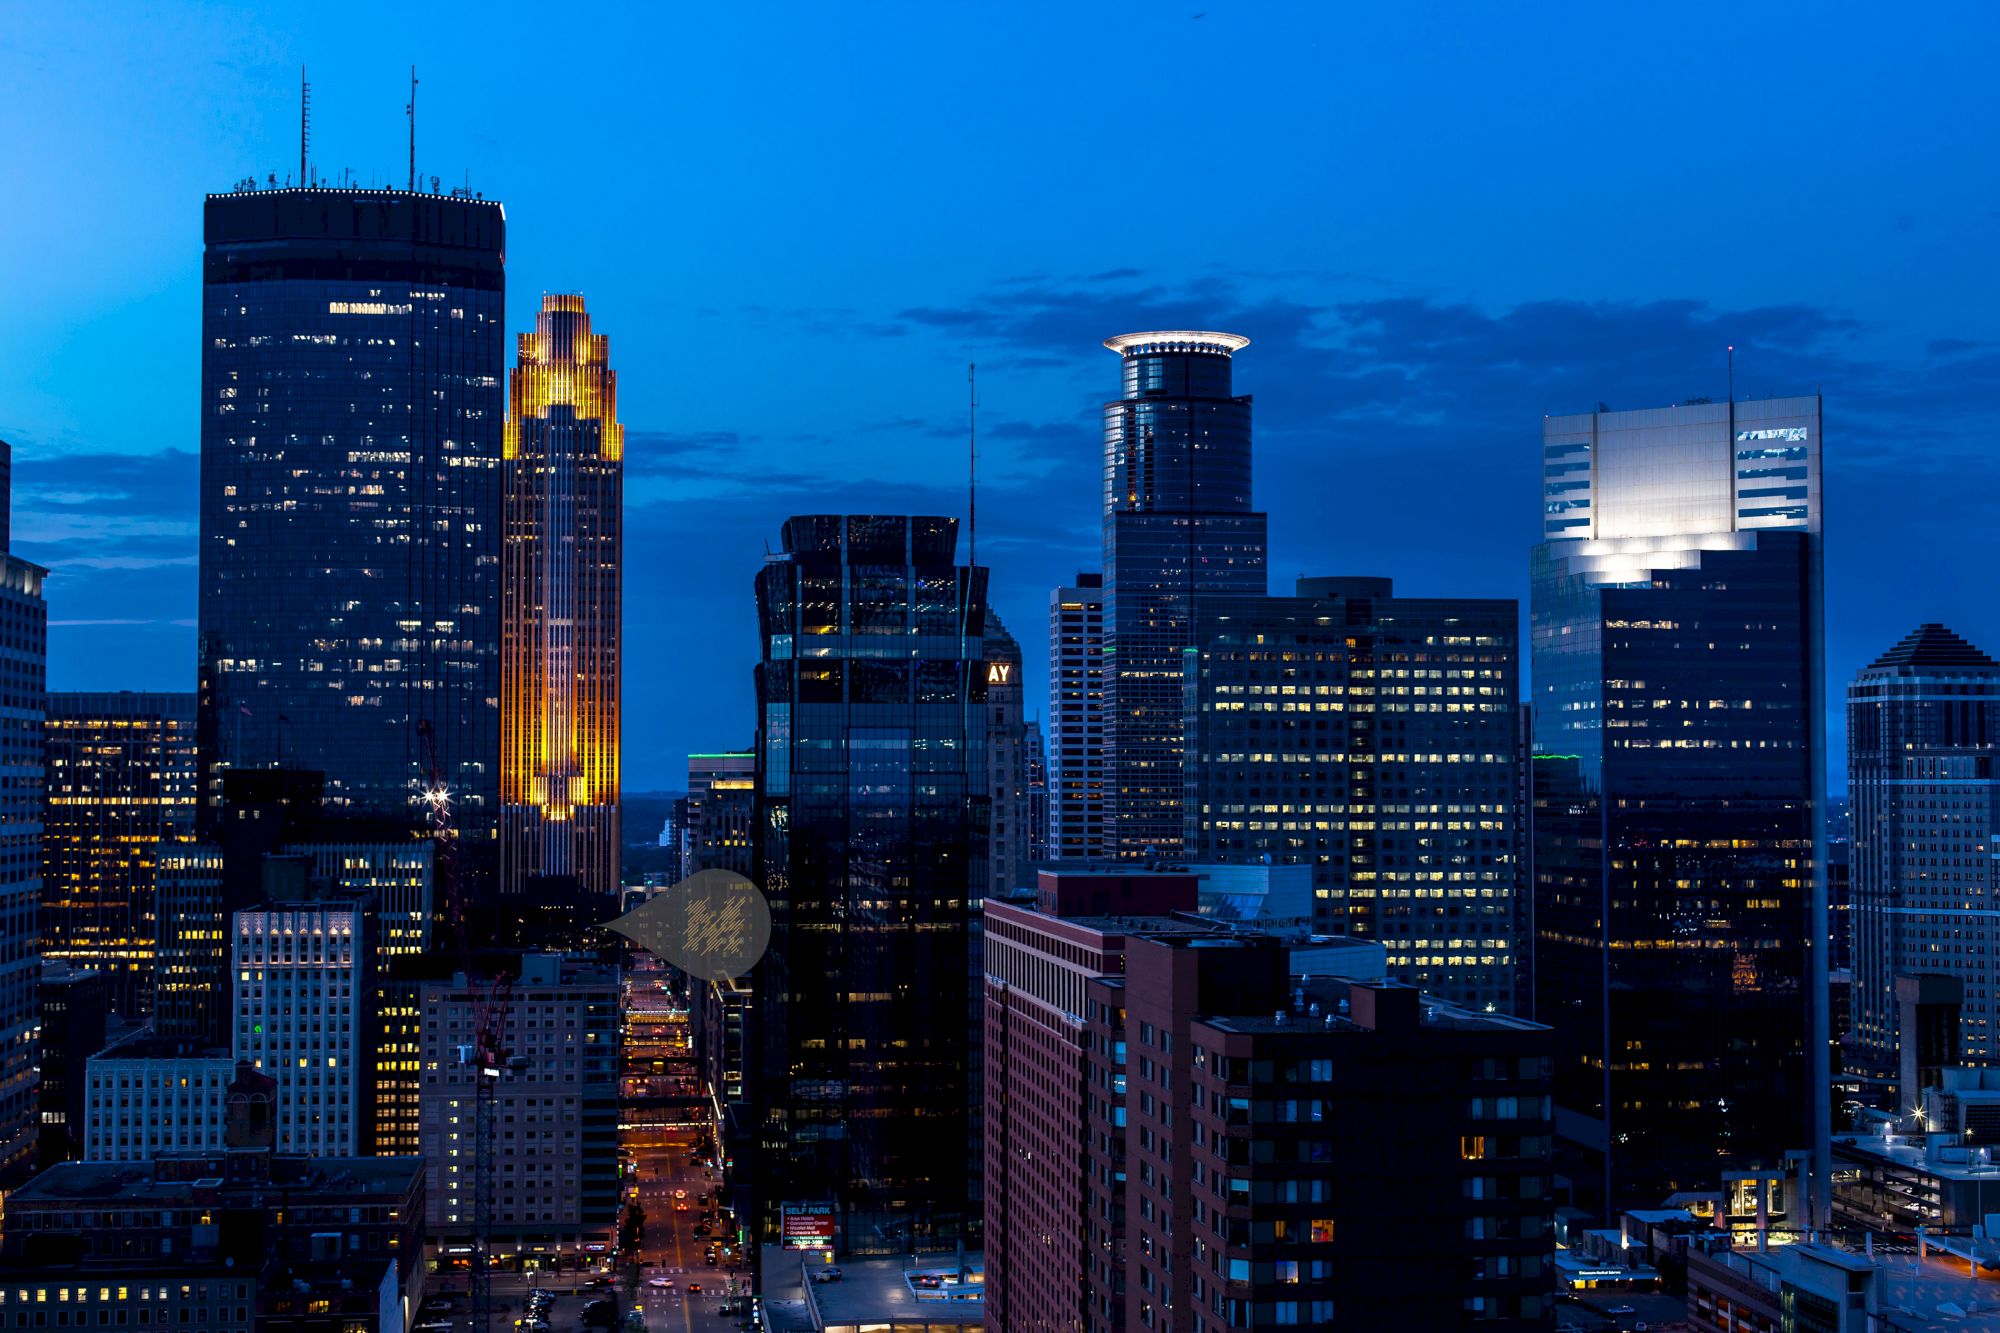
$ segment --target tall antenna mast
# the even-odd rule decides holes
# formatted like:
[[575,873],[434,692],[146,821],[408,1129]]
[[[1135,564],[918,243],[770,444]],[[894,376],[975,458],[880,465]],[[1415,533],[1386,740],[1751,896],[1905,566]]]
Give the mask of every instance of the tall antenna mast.
[[416,142],[415,127],[415,110],[418,81],[414,65],[411,69],[410,97],[405,109],[409,122],[409,169],[408,188],[409,192],[415,193],[417,179],[415,167]]
[[301,65],[301,106],[299,182],[302,188],[308,185],[310,87],[306,77],[306,67]]
[[968,361],[968,430],[969,464],[968,527],[969,538],[968,551],[968,565],[976,564],[976,493],[977,471],[976,422],[976,363]]
[[1733,358],[1734,350],[1733,344],[1727,346],[1728,372],[1728,395],[1730,403],[1734,402]]

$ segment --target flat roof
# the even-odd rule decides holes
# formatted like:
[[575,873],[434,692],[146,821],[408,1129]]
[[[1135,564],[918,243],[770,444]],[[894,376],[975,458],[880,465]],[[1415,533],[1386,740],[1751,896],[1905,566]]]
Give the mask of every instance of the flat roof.
[[[1302,991],[1308,1004],[1317,1003],[1318,1011],[1290,1007],[1283,1013],[1217,1016],[1197,1015],[1195,1020],[1222,1031],[1256,1034],[1282,1032],[1345,1031],[1376,1031],[1354,1022],[1340,1011],[1342,1004],[1349,1001],[1352,985],[1411,989],[1398,983],[1330,975],[1294,980],[1294,994]],[[1474,1012],[1425,994],[1418,997],[1420,1027],[1435,1030],[1511,1031],[1545,1031],[1544,1025],[1498,1013]]]
[[[224,1166],[223,1154],[194,1153],[186,1155],[163,1155],[151,1163],[66,1162],[50,1167],[9,1193],[9,1203],[43,1202],[53,1204],[170,1203],[189,1198],[195,1193],[196,1179],[156,1179],[154,1165],[187,1166],[212,1163],[219,1172]],[[221,1183],[215,1175],[202,1175],[204,1192],[271,1195],[273,1183],[282,1186],[295,1197],[311,1190],[331,1196],[378,1195],[401,1197],[424,1171],[422,1157],[310,1157],[280,1153],[272,1166],[300,1168],[293,1173],[277,1170],[272,1182]]]
[[[1836,1150],[1847,1149],[1861,1156],[1870,1157],[1907,1169],[1925,1172],[1941,1179],[1963,1181],[2000,1181],[2000,1159],[1988,1164],[1975,1165],[1971,1163],[1937,1160],[1930,1157],[1924,1144],[1911,1142],[1908,1136],[1896,1135],[1892,1141],[1876,1136],[1836,1136],[1832,1143]],[[1958,1151],[1978,1151],[1959,1148]]]
[[[954,1256],[940,1255],[927,1259],[868,1259],[837,1262],[842,1278],[831,1282],[808,1282],[808,1300],[818,1309],[817,1328],[831,1330],[892,1322],[899,1326],[919,1323],[978,1326],[984,1322],[984,1299],[918,1299],[907,1274],[952,1271],[958,1262]],[[969,1272],[983,1272],[983,1254],[969,1252],[964,1259]],[[808,1278],[815,1268],[826,1268],[809,1260],[803,1265]]]

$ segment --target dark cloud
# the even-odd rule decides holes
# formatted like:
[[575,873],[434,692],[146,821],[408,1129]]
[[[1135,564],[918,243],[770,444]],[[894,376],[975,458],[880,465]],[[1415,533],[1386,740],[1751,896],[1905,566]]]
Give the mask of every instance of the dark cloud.
[[170,448],[155,453],[135,454],[92,452],[47,453],[22,450],[14,458],[13,479],[16,507],[41,511],[74,510],[87,512],[107,509],[127,516],[144,515],[187,517],[193,514],[197,500],[199,460],[195,453]]

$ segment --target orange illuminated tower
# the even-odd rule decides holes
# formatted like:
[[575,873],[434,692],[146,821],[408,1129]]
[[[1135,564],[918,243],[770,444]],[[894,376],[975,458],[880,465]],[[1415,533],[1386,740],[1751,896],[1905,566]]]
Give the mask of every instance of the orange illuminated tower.
[[523,892],[539,877],[568,880],[586,891],[616,893],[619,881],[622,428],[616,418],[616,378],[608,363],[607,338],[594,334],[580,295],[545,295],[535,332],[521,335],[504,438],[501,786],[504,892]]

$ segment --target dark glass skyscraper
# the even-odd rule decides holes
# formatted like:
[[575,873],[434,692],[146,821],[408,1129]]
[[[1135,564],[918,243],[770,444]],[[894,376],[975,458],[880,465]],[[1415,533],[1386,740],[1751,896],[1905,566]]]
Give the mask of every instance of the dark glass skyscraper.
[[282,189],[209,196],[206,204],[202,370],[200,591],[205,767],[259,767],[302,762],[325,772],[327,804],[335,810],[409,811],[423,763],[417,723],[431,721],[464,832],[491,837],[497,804],[504,217],[497,202],[380,190]]
[[1586,1199],[1652,1206],[1676,1189],[1714,1188],[1727,1168],[1780,1168],[1787,1153],[1810,1152],[1819,1163],[1823,1215],[1827,1132],[1825,910],[1819,875],[1824,783],[1818,399],[1798,398],[1550,418],[1544,423],[1545,533],[1531,569],[1536,759],[1534,898],[1536,1017],[1558,1030],[1557,1117],[1572,1178]]
[[44,815],[44,735],[48,613],[42,587],[48,571],[10,553],[11,447],[0,441],[0,1186],[10,1185],[34,1165],[39,1076],[37,912],[41,887],[40,847]]
[[757,1122],[755,1236],[775,1242],[786,1204],[832,1204],[841,1251],[875,1254],[950,1247],[970,1230],[969,934],[971,913],[985,893],[989,820],[985,747],[985,569],[954,564],[957,520],[938,517],[818,515],[791,518],[783,527],[782,550],[757,575],[760,636],[756,875],[772,904],[771,946],[756,971],[756,1055],[750,1077]]
[[621,561],[624,436],[616,414],[616,373],[608,365],[608,337],[594,333],[581,296],[545,294],[535,333],[521,334],[504,449],[502,796],[502,891],[521,892],[536,877],[562,877],[590,893],[615,894],[619,886]]
[[1183,653],[1198,644],[1204,619],[1266,589],[1267,516],[1251,509],[1251,399],[1232,392],[1232,355],[1250,341],[1238,335],[1193,330],[1124,334],[1104,344],[1122,357],[1122,394],[1104,405],[1103,493],[1107,808],[1106,856],[1179,855],[1183,837]]

